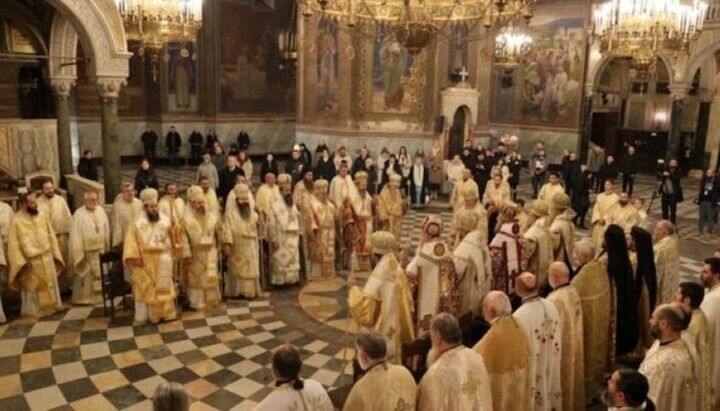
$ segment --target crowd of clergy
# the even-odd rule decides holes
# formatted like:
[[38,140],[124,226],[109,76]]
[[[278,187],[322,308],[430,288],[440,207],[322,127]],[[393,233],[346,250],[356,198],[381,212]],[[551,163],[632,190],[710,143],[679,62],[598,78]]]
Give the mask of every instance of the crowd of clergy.
[[[627,192],[617,194],[612,180],[607,180],[592,209],[592,237],[575,242],[574,214],[559,175],[552,172],[527,211],[522,202],[512,199],[510,186],[495,173],[481,192],[469,169],[462,170],[453,182],[452,224],[447,231],[441,218],[431,214],[424,218],[419,239],[412,239],[415,253],[401,247],[402,223],[412,200],[426,197],[402,188],[408,181],[393,173],[377,196],[368,193],[369,175],[362,170],[351,175],[348,161],[342,160],[331,181],[315,177],[310,167],[295,179],[289,174],[266,173],[254,194],[242,174],[237,176],[234,186],[218,196],[207,177],[201,176],[182,199],[175,184],[166,184],[162,198],[154,187],[136,193],[132,184],[124,184],[108,215],[94,192],[85,192],[84,205],[72,213],[50,180],[42,184],[42,191],[21,194],[17,213],[0,202],[1,264],[8,267],[8,285],[21,294],[23,315],[41,317],[61,309],[61,291],[72,290],[71,304],[94,305],[101,301],[100,255],[112,249],[121,251],[125,277],[132,287],[136,323],[177,320],[181,297],[193,311],[216,307],[226,298],[256,298],[266,289],[333,277],[346,270],[349,313],[363,331],[356,337],[357,359],[365,373],[348,397],[345,409],[452,410],[581,410],[599,399],[618,409],[720,410],[720,255],[706,259],[696,281],[680,283],[679,242],[675,226],[668,220],[658,221],[649,233],[645,215],[633,206]],[[274,375],[290,389],[275,392],[267,410],[302,399],[324,410],[320,384],[299,381],[294,349],[284,346],[273,361]],[[405,347],[422,338],[431,342],[425,375],[413,375],[400,365]],[[490,328],[470,348],[464,345],[458,317],[482,318]],[[360,288],[355,272],[372,272]],[[428,172],[420,158],[414,165],[420,174]],[[423,175],[408,184],[422,190]]]

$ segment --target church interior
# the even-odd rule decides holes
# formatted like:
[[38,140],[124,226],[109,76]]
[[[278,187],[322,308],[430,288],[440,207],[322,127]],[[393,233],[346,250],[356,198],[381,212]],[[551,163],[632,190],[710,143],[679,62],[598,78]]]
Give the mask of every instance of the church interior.
[[[637,153],[631,199],[642,198],[648,215],[643,227],[652,234],[655,223],[665,220],[662,173],[672,158],[680,165],[682,196],[672,217],[680,250],[673,274],[676,282],[701,282],[699,274],[720,245],[718,231],[697,229],[706,171],[720,168],[720,0],[195,0],[0,0],[0,200],[17,212],[27,201],[27,193],[44,191],[47,180],[73,213],[87,204],[87,192],[93,192],[109,219],[128,182],[146,208],[136,177],[141,160],[148,159],[156,176],[156,201],[173,185],[190,208],[190,188],[199,185],[201,156],[219,144],[225,152],[244,153],[246,183],[259,206],[269,153],[298,186],[307,174],[291,167],[301,144],[311,170],[323,155],[315,147],[326,147],[332,156],[346,149],[352,166],[362,149],[379,164],[382,150],[396,155],[405,148],[408,171],[418,157],[443,180],[427,191],[405,174],[400,192],[408,205],[393,229],[398,260],[420,257],[428,218],[439,218],[443,239],[452,244],[457,216],[453,208],[461,190],[454,190],[450,167],[480,146],[496,154],[499,146],[517,153],[519,181],[512,189],[512,200],[523,199],[528,213],[539,202],[534,170],[540,145],[544,171],[563,173],[569,151],[585,168],[597,150],[621,163],[630,146]],[[193,410],[252,410],[274,391],[273,350],[288,344],[296,348],[302,361],[301,378],[318,381],[329,394],[335,409],[341,409],[353,384],[361,378],[354,341],[363,328],[353,316],[348,283],[370,284],[371,264],[356,270],[355,252],[346,248],[343,215],[336,218],[332,277],[311,278],[307,237],[300,242],[299,282],[277,286],[264,279],[257,297],[223,298],[215,308],[191,309],[177,297],[178,317],[171,321],[137,323],[132,281],[125,277],[124,291],[106,299],[104,287],[94,304],[73,304],[67,284],[58,290],[61,308],[41,318],[24,315],[23,295],[13,283],[13,231],[10,219],[0,221],[6,265],[0,268],[0,291],[7,322],[0,322],[0,410],[153,410],[156,388],[165,381],[181,384]],[[465,345],[473,349],[490,326],[480,311],[459,322]],[[255,256],[261,277],[270,278],[276,244],[258,233]],[[587,224],[578,224],[568,242],[587,241],[593,234],[592,206],[600,194],[590,187]],[[629,3],[657,4],[653,21]],[[371,180],[374,210],[384,176],[376,175]],[[425,365],[397,360],[419,378]],[[215,253],[223,287],[229,264]],[[95,179],[79,172],[84,160],[94,165]],[[598,396],[586,402],[588,410],[606,409]],[[371,216],[369,224],[379,230],[385,220]],[[717,221],[720,190],[711,208]],[[225,194],[240,195],[234,180]],[[69,260],[63,275],[73,276]],[[428,158],[438,159],[440,166],[429,165]]]

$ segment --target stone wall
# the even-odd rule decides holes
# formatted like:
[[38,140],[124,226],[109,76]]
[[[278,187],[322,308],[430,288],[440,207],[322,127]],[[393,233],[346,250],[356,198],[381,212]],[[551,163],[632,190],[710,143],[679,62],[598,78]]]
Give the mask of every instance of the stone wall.
[[105,194],[104,185],[82,177],[76,174],[69,174],[64,177],[66,177],[68,190],[67,189],[68,199],[68,203],[72,211],[75,210],[84,204],[84,193],[88,191],[96,191],[98,195],[99,206],[105,206]]
[[[188,140],[190,134],[194,129],[205,135],[211,130],[215,130],[227,153],[231,143],[235,142],[238,133],[243,130],[249,134],[251,139],[250,154],[262,154],[269,151],[274,152],[290,152],[295,139],[295,125],[293,120],[276,119],[271,121],[255,120],[236,120],[218,121],[190,120],[183,119],[156,121],[134,120],[126,120],[120,119],[118,130],[121,156],[126,157],[144,155],[140,137],[147,125],[151,127],[159,134],[157,153],[160,158],[164,155],[165,134],[169,131],[170,127],[174,125],[182,137],[181,156],[188,156],[190,151]],[[78,120],[77,125],[79,152],[88,149],[94,152],[96,157],[100,157],[102,152],[101,135],[101,124],[99,120],[94,121]]]
[[47,171],[54,174],[59,181],[59,168],[56,120],[2,119],[0,123],[0,169],[14,179],[19,179],[30,173],[37,171]]

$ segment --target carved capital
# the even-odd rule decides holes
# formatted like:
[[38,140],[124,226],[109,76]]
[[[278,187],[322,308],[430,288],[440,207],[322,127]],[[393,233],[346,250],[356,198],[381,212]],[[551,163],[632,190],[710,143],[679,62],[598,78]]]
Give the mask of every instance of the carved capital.
[[716,94],[715,90],[712,90],[703,89],[699,90],[698,96],[701,102],[703,102],[707,103],[712,102]]
[[584,88],[585,96],[587,98],[592,97],[594,94],[595,93],[594,86],[593,84],[586,84]]
[[99,77],[96,81],[97,86],[99,94],[102,100],[105,101],[117,100],[121,88],[127,84],[126,78],[122,77]]
[[674,83],[668,87],[674,100],[682,100],[686,98],[690,90],[690,86],[685,83]]
[[51,78],[50,83],[51,87],[56,98],[60,100],[65,100],[69,97],[71,90],[75,85],[75,79],[71,78]]

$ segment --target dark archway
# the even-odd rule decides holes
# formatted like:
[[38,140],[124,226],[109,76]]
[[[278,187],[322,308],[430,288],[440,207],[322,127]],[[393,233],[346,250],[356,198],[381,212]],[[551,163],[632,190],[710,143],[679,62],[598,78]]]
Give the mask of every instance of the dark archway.
[[455,111],[452,124],[449,131],[449,140],[448,159],[451,159],[454,155],[458,155],[462,154],[463,147],[465,136],[466,136],[467,120],[469,116],[469,109],[465,106],[461,106]]
[[24,119],[32,119],[53,118],[55,114],[53,104],[54,100],[51,91],[43,74],[43,70],[39,65],[26,65],[19,70],[18,79],[18,97],[20,117]]

